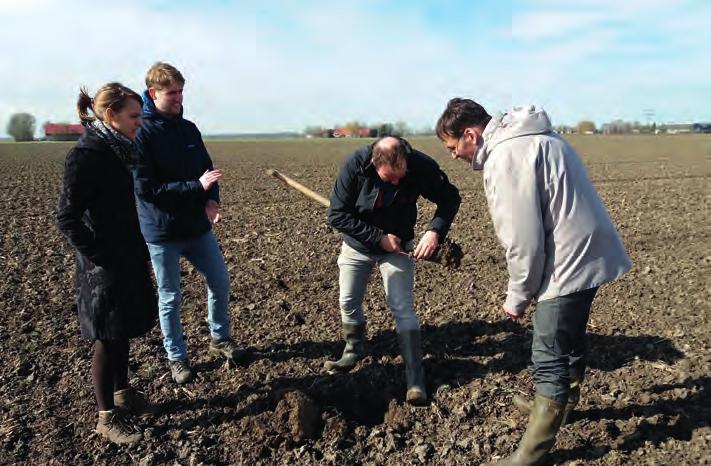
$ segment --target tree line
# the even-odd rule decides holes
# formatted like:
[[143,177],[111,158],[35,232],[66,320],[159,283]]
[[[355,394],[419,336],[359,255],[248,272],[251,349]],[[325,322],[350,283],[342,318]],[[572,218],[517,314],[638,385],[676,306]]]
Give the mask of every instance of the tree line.
[[342,125],[337,124],[330,128],[322,126],[308,126],[304,129],[303,134],[308,137],[319,137],[323,138],[342,137],[370,137],[377,138],[391,135],[396,136],[421,135],[434,135],[434,129],[427,127],[416,131],[403,121],[398,121],[394,123],[385,122],[369,125],[365,123],[356,121],[350,121]]

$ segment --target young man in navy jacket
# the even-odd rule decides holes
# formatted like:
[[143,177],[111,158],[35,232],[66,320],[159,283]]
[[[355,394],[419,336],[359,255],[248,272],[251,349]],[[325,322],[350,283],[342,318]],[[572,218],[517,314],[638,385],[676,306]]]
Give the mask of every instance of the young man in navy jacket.
[[243,354],[231,340],[228,304],[229,298],[229,277],[222,254],[212,231],[212,225],[219,221],[220,202],[218,182],[222,176],[220,170],[215,170],[200,133],[195,124],[183,118],[183,90],[185,79],[175,67],[166,63],[157,62],[148,70],[144,95],[143,122],[136,139],[139,161],[134,171],[135,185],[141,229],[148,246],[158,285],[160,323],[173,379],[180,384],[188,382],[192,378],[180,316],[180,304],[181,300],[179,258],[184,256],[206,279],[208,291],[208,318],[212,340],[209,349],[212,354],[221,355],[233,360]]
[[[331,197],[327,221],[343,235],[342,251],[338,259],[340,292],[339,299],[343,334],[347,344],[339,360],[326,362],[325,367],[329,372],[351,370],[364,353],[366,319],[361,306],[372,269],[377,265],[382,276],[388,305],[395,319],[398,341],[405,364],[407,387],[406,400],[412,404],[424,404],[427,399],[422,361],[420,329],[414,306],[414,259],[429,259],[445,237],[458,210],[461,200],[456,187],[451,184],[436,162],[425,154],[415,150],[404,139],[388,136],[358,151],[346,160],[339,173]],[[421,195],[436,204],[437,208],[426,232],[409,256],[415,236],[414,229],[417,218],[417,200]]]

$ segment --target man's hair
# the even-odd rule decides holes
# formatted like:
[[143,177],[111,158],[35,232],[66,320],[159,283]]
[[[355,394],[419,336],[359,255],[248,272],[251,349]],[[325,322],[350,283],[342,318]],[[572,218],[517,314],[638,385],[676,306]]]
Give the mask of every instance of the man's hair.
[[485,127],[491,117],[481,105],[470,99],[458,98],[453,98],[448,103],[446,108],[438,120],[435,128],[437,136],[442,140],[446,137],[450,137],[457,138],[461,137],[467,127]]
[[388,166],[392,168],[399,168],[406,166],[408,154],[411,150],[407,142],[399,138],[391,136],[386,136],[375,142],[372,147],[372,153],[371,158],[372,162],[375,167]]
[[183,85],[185,84],[185,79],[178,69],[168,63],[162,62],[155,62],[149,69],[146,75],[145,82],[148,88],[162,89],[176,83]]

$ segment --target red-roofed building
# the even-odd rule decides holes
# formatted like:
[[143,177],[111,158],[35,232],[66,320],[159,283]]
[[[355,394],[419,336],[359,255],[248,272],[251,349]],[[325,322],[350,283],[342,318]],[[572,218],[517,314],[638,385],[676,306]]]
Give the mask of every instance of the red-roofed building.
[[333,137],[339,138],[342,137],[351,137],[349,138],[358,137],[370,137],[371,130],[368,128],[360,128],[355,130],[347,128],[337,128],[333,130]]
[[69,141],[78,140],[85,130],[85,128],[80,124],[57,124],[48,122],[44,124],[45,139],[52,141]]

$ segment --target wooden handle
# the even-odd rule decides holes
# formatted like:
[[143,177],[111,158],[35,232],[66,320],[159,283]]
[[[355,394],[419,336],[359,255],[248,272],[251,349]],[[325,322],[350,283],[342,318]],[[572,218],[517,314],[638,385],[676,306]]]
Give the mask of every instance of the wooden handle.
[[306,196],[317,202],[323,206],[327,208],[330,206],[329,200],[301,184],[282,174],[276,170],[272,169],[268,169],[267,174],[276,178],[300,192]]

